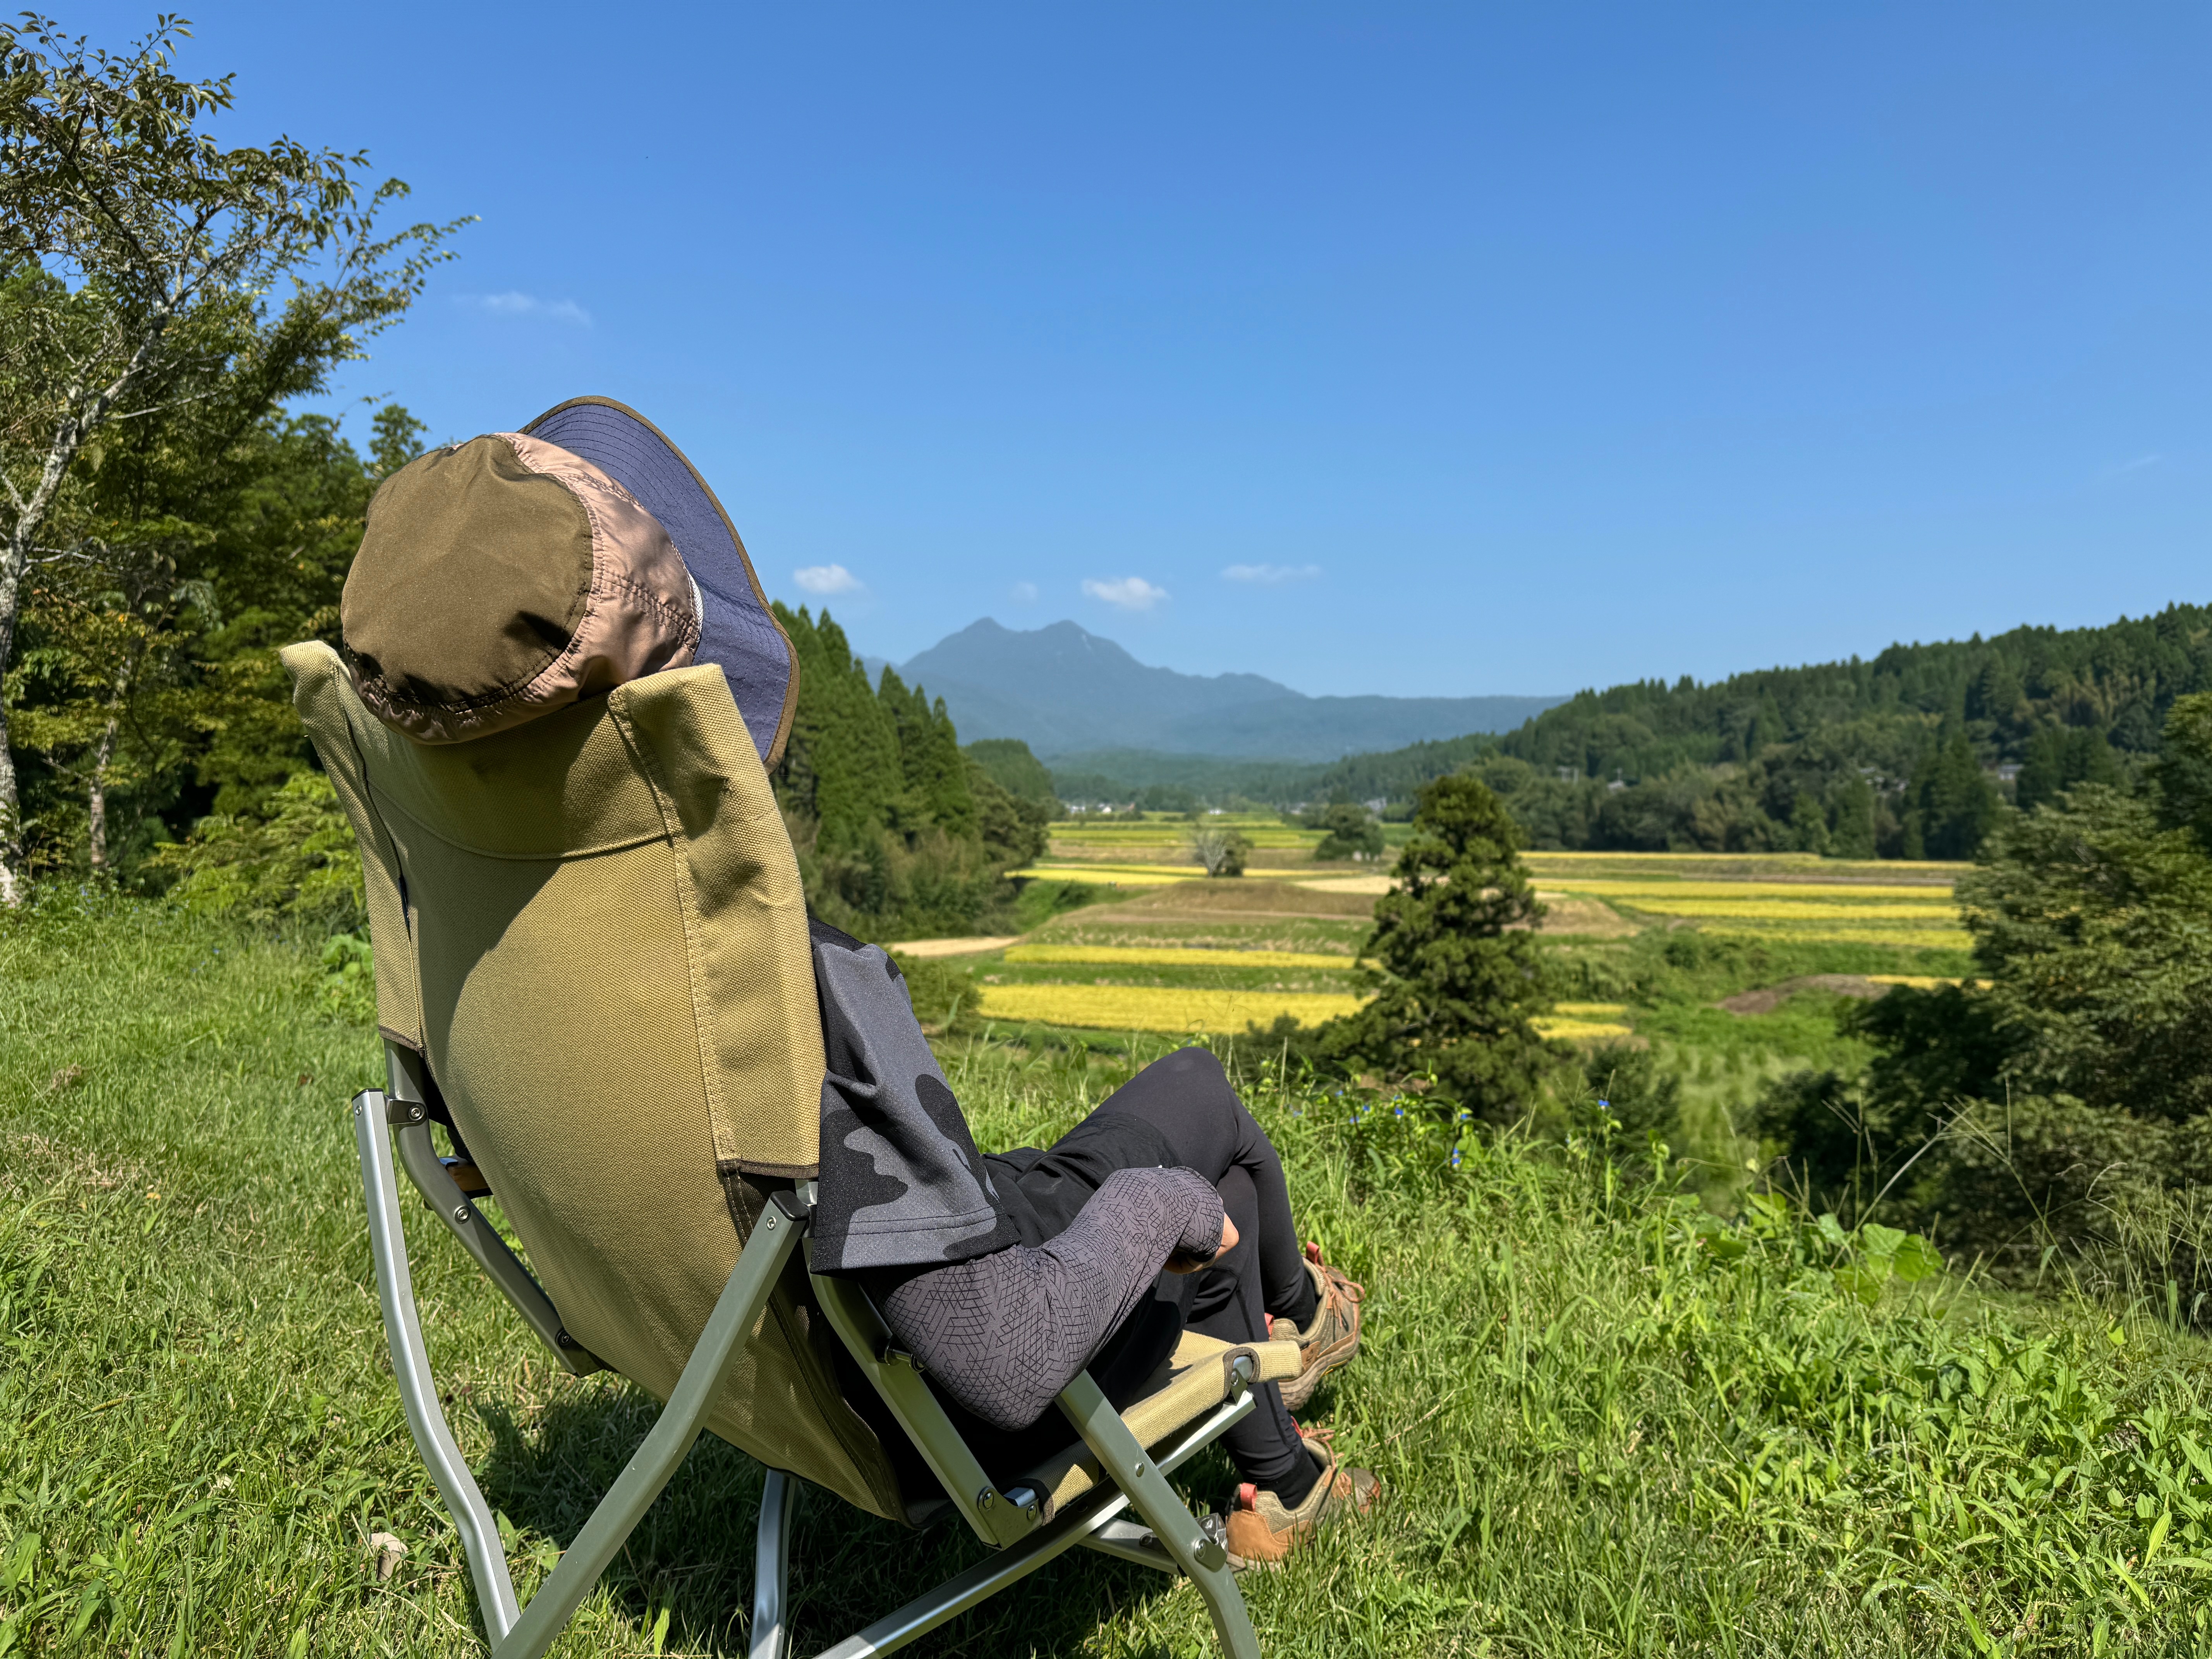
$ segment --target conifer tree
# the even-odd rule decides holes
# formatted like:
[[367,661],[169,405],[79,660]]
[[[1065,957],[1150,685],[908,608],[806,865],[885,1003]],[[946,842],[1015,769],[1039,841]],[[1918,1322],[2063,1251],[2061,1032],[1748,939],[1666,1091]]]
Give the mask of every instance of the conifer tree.
[[1381,966],[1367,973],[1378,994],[1358,1013],[1328,1028],[1322,1044],[1324,1055],[1404,1073],[1431,1073],[1448,1096],[1486,1119],[1504,1121],[1526,1108],[1551,1055],[1530,1021],[1549,1006],[1548,982],[1532,926],[1544,914],[1518,858],[1522,834],[1494,793],[1477,778],[1459,773],[1431,781],[1418,794],[1413,836],[1400,854],[1397,885],[1376,903],[1375,927],[1361,953]]
[[1962,730],[1956,730],[1948,740],[1924,755],[1908,788],[1905,827],[1905,854],[1912,859],[1960,860],[1972,858],[1996,822],[2001,802],[1995,787],[1983,772]]
[[826,853],[866,854],[888,819],[903,781],[897,728],[868,685],[866,669],[854,659],[842,630],[825,611],[817,623],[804,607],[795,612],[778,605],[776,611],[793,641],[799,661],[800,692],[780,779],[794,805],[817,824],[817,845]]

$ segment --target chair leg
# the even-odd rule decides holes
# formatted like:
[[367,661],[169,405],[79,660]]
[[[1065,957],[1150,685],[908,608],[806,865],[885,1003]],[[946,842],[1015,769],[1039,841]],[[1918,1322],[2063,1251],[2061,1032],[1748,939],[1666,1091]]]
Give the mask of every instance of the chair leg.
[[477,1587],[494,1659],[538,1659],[556,1639],[694,1444],[731,1367],[795,1249],[804,1221],[775,1201],[764,1209],[658,1419],[617,1480],[528,1604],[519,1611],[495,1518],[470,1473],[438,1405],[411,1292],[385,1092],[373,1090],[355,1097],[354,1111],[377,1274],[394,1368],[415,1442],[459,1530]]
[[768,1471],[762,1494],[756,1550],[756,1581],[749,1659],[787,1659],[790,1650],[788,1620],[788,1577],[790,1537],[798,1482],[781,1470]]
[[1062,1413],[1153,1531],[1158,1543],[1196,1584],[1208,1607],[1223,1651],[1232,1659],[1261,1659],[1256,1638],[1222,1547],[1206,1537],[1158,1465],[1146,1452],[1086,1370],[1079,1374],[1058,1398]]
[[520,1617],[516,1597],[495,1516],[481,1494],[440,1407],[411,1290],[411,1276],[404,1234],[385,1093],[371,1090],[356,1096],[352,1103],[374,1260],[394,1374],[415,1443],[459,1530],[477,1593],[479,1609],[495,1649]]

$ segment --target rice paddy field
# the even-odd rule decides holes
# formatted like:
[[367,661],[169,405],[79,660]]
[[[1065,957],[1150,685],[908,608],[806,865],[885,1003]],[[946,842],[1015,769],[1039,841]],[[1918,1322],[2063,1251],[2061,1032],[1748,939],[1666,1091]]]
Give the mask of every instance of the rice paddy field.
[[[1963,976],[1972,966],[1951,890],[1962,865],[1757,855],[1531,853],[1525,859],[1547,914],[1540,931],[1565,989],[1540,1031],[1595,1054],[1620,1044],[1647,1053],[1680,1089],[1683,1154],[1725,1188],[1759,1151],[1746,1127],[1750,1104],[1771,1081],[1800,1066],[1856,1066],[1862,1046],[1837,1029],[1838,1012],[1899,983],[1929,984]],[[1072,903],[1011,945],[961,958],[963,1012],[997,1040],[1108,1047],[1165,1037],[1200,1040],[1271,1028],[1285,1016],[1306,1026],[1338,1016],[1370,993],[1354,962],[1378,897],[1392,885],[1387,867],[1313,861],[1314,834],[1283,828],[1242,878],[1207,878],[1186,848],[1182,820],[1056,824],[1050,852],[1021,875]],[[1267,825],[1238,823],[1249,838]]]

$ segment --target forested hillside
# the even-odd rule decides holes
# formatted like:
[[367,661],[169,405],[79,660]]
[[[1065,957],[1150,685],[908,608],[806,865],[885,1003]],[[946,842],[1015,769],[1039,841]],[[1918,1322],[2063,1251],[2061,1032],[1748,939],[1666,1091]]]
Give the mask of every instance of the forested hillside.
[[2025,627],[1985,640],[1893,646],[1871,659],[1749,672],[1709,684],[1649,681],[1582,693],[1498,738],[1474,736],[1347,759],[1320,775],[1315,797],[1405,800],[1427,778],[1472,768],[1504,797],[1537,847],[1571,848],[1817,851],[1844,856],[1963,857],[1977,848],[2005,798],[2031,807],[2080,782],[2123,782],[2155,753],[2164,718],[2177,697],[2212,686],[2212,607],[2176,605],[2154,616],[2081,630]]
[[799,854],[811,907],[827,921],[868,938],[969,932],[1012,898],[1002,872],[1042,852],[1050,806],[1002,787],[982,763],[963,752],[945,705],[886,666],[875,685],[831,617],[777,605],[776,614],[793,642],[799,663],[799,695],[785,757],[773,776]]

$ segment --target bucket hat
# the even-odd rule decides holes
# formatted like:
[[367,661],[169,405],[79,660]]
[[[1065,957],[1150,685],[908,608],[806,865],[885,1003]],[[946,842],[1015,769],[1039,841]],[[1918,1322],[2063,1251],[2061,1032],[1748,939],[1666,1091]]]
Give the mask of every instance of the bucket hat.
[[650,422],[612,399],[583,397],[556,406],[520,432],[490,434],[432,451],[400,469],[378,489],[341,603],[343,645],[356,692],[377,717],[420,743],[453,744],[492,734],[649,674],[696,664],[720,666],[763,764],[777,763],[788,734],[798,680],[792,647],[769,608],[732,525],[698,471]]
[[763,763],[772,766],[781,758],[795,708],[798,677],[794,649],[772,611],[738,532],[714,492],[684,454],[643,416],[610,398],[589,396],[568,399],[533,420],[523,431],[580,456],[620,483],[667,530],[699,590],[701,636],[694,660],[721,667]]

